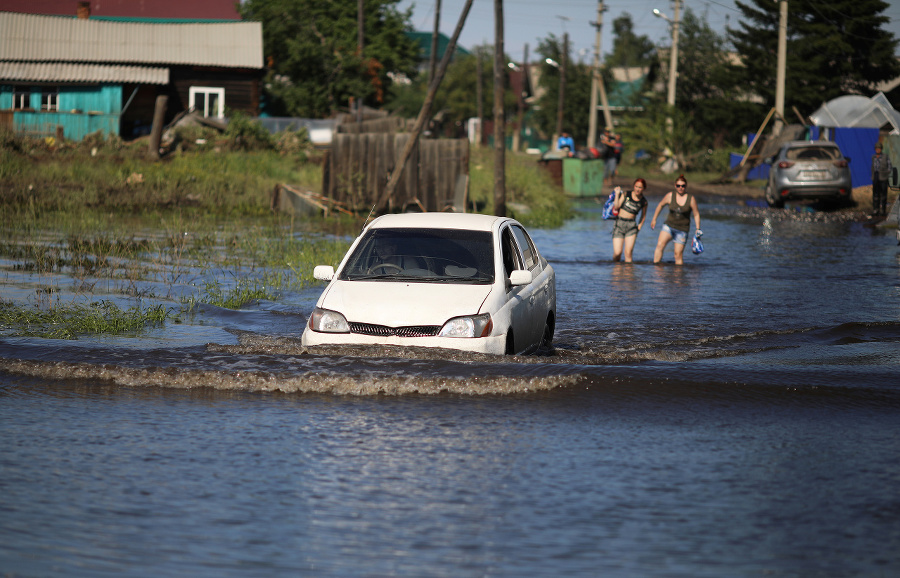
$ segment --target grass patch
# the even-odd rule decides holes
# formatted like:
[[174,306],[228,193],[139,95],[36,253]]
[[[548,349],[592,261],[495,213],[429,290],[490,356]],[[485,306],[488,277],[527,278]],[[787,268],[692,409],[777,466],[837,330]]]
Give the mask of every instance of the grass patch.
[[[534,156],[507,151],[505,155],[506,169],[505,174],[507,213],[529,227],[544,228],[558,228],[574,214],[569,200],[562,188],[553,183],[550,174],[539,165]],[[492,214],[494,210],[494,150],[484,147],[471,148],[470,167],[470,199],[486,213]]]
[[26,336],[56,339],[77,339],[79,335],[100,334],[120,334],[130,332],[138,332],[148,328],[162,325],[169,315],[169,311],[160,304],[147,307],[135,306],[124,310],[109,301],[99,301],[86,304],[75,303],[55,306],[45,309],[35,306],[23,306],[0,300],[0,331],[7,336]]

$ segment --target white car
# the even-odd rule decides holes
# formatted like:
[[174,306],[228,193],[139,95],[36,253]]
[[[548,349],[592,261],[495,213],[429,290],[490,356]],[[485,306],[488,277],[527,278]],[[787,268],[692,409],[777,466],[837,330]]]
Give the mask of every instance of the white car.
[[316,279],[329,281],[313,311],[301,339],[304,346],[370,344],[442,348],[496,354],[523,354],[551,345],[555,327],[556,305],[555,273],[521,224],[509,218],[477,214],[447,213],[408,213],[384,215],[371,222],[354,242],[335,272],[332,266],[317,266],[313,272]]

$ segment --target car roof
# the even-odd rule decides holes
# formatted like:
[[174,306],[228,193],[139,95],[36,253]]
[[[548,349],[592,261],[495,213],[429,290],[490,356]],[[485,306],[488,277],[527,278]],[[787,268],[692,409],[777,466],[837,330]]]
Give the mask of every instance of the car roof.
[[378,217],[369,224],[367,228],[434,228],[491,231],[502,221],[512,221],[512,219],[490,215],[469,213],[430,212],[428,213],[407,213],[389,214]]

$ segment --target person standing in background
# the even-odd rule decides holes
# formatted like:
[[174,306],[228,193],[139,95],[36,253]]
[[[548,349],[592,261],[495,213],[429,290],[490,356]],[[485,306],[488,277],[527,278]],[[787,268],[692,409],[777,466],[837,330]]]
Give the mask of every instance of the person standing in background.
[[611,127],[606,127],[601,137],[600,141],[603,150],[604,166],[604,184],[612,186],[615,169],[615,141]]
[[574,141],[569,132],[563,131],[559,137],[557,141],[557,150],[566,152],[571,158],[575,151],[575,146]]
[[615,163],[614,174],[613,176],[618,177],[618,169],[620,165],[624,146],[622,139],[621,134],[617,133],[614,136],[614,147]]
[[875,144],[875,153],[872,158],[872,216],[887,216],[887,200],[888,182],[892,169],[890,158],[882,153],[882,145],[880,142]]

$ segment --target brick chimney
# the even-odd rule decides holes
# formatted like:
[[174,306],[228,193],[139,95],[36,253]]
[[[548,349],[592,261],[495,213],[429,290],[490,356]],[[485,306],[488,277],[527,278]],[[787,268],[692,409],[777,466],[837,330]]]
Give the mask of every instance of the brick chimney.
[[90,3],[89,1],[79,1],[77,5],[76,14],[78,19],[89,19],[91,14]]

